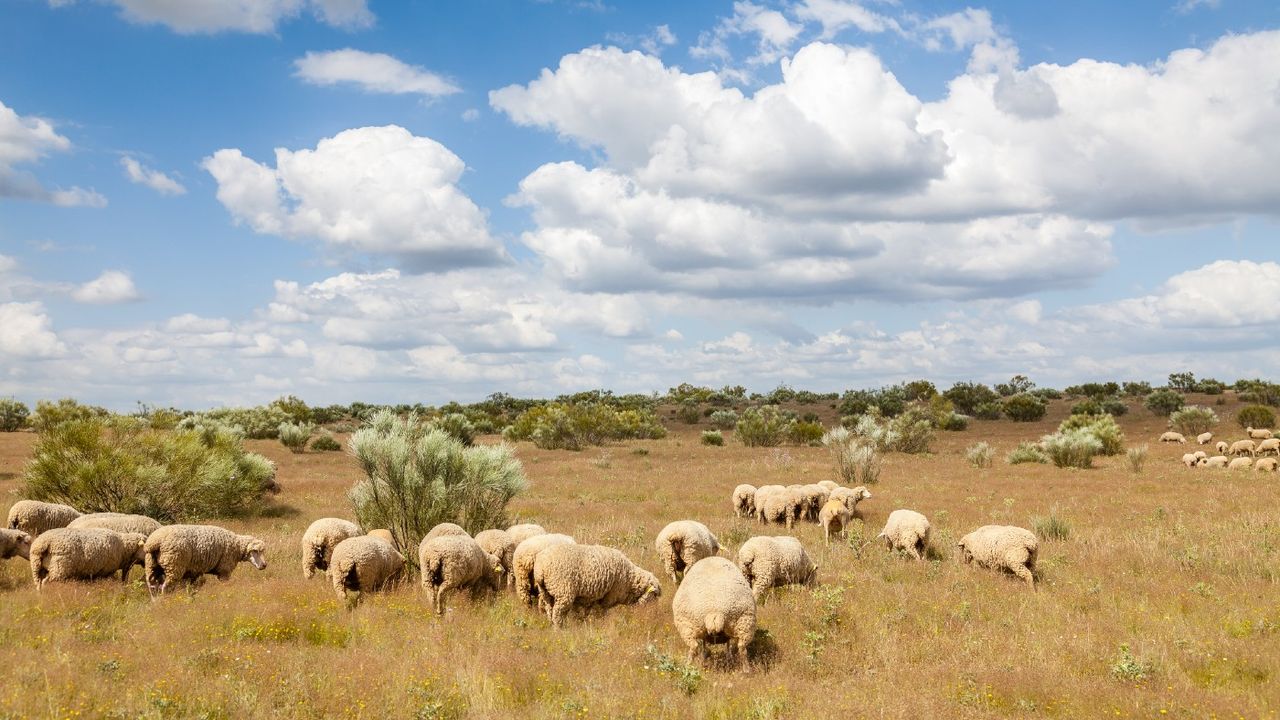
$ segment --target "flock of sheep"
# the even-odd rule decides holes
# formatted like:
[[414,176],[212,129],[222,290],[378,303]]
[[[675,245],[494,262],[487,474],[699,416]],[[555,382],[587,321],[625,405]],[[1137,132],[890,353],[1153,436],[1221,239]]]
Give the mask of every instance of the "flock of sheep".
[[[1274,438],[1271,430],[1248,427],[1246,431],[1249,438],[1229,443],[1222,441],[1216,443],[1215,448],[1218,454],[1210,457],[1204,450],[1183,454],[1182,463],[1188,467],[1211,467],[1231,469],[1253,469],[1258,471],[1275,472],[1280,464],[1280,438]],[[1186,437],[1179,433],[1170,431],[1162,434],[1159,438],[1160,442],[1177,443],[1187,443]],[[1206,445],[1213,441],[1213,433],[1206,432],[1196,436],[1197,444]],[[1270,453],[1277,457],[1259,457]]]

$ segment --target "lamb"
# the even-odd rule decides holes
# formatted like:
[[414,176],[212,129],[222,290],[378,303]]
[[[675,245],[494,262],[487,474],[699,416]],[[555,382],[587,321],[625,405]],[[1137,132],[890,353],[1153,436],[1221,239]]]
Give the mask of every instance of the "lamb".
[[1255,453],[1255,443],[1251,440],[1241,440],[1233,443],[1225,454],[1232,456],[1247,453],[1252,457]]
[[312,578],[317,570],[323,573],[328,570],[333,549],[341,542],[349,538],[360,536],[364,533],[357,524],[341,518],[320,518],[309,525],[302,538],[303,576],[307,579]]
[[511,567],[514,578],[514,584],[517,595],[525,605],[532,606],[537,602],[541,608],[541,599],[538,594],[533,575],[534,566],[537,556],[548,547],[559,544],[574,544],[574,539],[568,535],[558,534],[543,534],[534,536],[520,543],[514,550]]
[[377,536],[365,535],[343,539],[332,548],[331,560],[328,564],[328,576],[338,597],[345,600],[348,592],[366,593],[380,590],[401,573],[405,564],[405,557],[386,541]]
[[1038,539],[1031,531],[1015,526],[1004,526],[989,525],[983,526],[961,538],[957,545],[960,552],[960,560],[966,564],[976,563],[980,567],[1007,571],[1026,581],[1031,588],[1035,590],[1034,568],[1038,549]]
[[33,539],[48,530],[65,527],[82,514],[70,506],[30,500],[20,500],[9,509],[7,524],[8,529],[21,530],[31,535]]
[[66,527],[75,528],[102,528],[111,530],[121,533],[137,533],[147,537],[153,532],[161,527],[161,523],[154,519],[143,515],[125,514],[109,512],[80,515]]
[[755,486],[748,484],[739,484],[734,490],[731,497],[732,504],[737,517],[751,517],[755,515],[755,498],[757,490]]
[[1219,455],[1207,458],[1201,460],[1200,464],[1204,467],[1219,467],[1223,468],[1227,467],[1229,460],[1227,457]]
[[683,520],[670,522],[658,535],[655,541],[655,549],[663,564],[666,573],[670,574],[674,582],[678,584],[688,568],[703,558],[717,555],[720,549],[718,540],[704,524],[690,520]]
[[1190,468],[1196,467],[1199,463],[1199,459],[1194,453],[1187,453],[1182,456],[1182,463],[1186,466]]
[[1214,435],[1210,432],[1205,432],[1197,435],[1197,440],[1198,444],[1203,445],[1207,444],[1212,441]]
[[29,557],[34,585],[38,591],[49,581],[90,580],[113,576],[118,570],[122,582],[126,582],[132,565],[144,563],[143,550],[147,537],[137,533],[122,534],[105,528],[56,528],[43,533],[32,542]]
[[446,597],[451,590],[468,589],[473,595],[486,589],[496,591],[501,588],[503,570],[501,562],[497,557],[484,551],[476,541],[469,536],[452,534],[425,538],[419,548],[419,566],[421,573],[421,583],[437,615],[443,615],[446,608]]
[[463,528],[455,523],[445,522],[436,525],[428,532],[423,541],[433,539],[437,537],[453,535],[470,537],[470,534]]
[[747,650],[755,635],[756,623],[756,603],[750,585],[741,571],[732,561],[718,556],[701,559],[691,567],[673,598],[672,610],[674,623],[678,633],[689,648],[689,663],[693,662],[696,653],[706,660],[708,643],[726,643],[728,658],[732,663],[736,656],[743,670],[749,670]]
[[565,615],[576,606],[586,610],[593,608],[606,610],[617,605],[644,603],[661,595],[661,587],[656,576],[633,563],[620,550],[598,545],[559,544],[547,548],[537,555],[534,565],[534,578],[538,593],[545,600],[548,616],[555,627],[562,627]]
[[1229,470],[1250,469],[1253,464],[1252,458],[1244,457],[1236,458],[1231,460],[1227,467]]
[[484,551],[497,557],[503,569],[508,587],[512,584],[511,575],[511,563],[516,544],[506,530],[496,529],[489,529],[478,533],[475,537],[476,541]]
[[1261,455],[1269,453],[1273,453],[1280,457],[1280,438],[1263,439],[1257,446],[1254,454]]
[[827,501],[820,510],[818,519],[824,530],[824,537],[827,545],[830,546],[830,538],[833,533],[838,533],[843,537],[847,537],[847,529],[853,515],[845,503],[839,499],[832,498]]
[[7,529],[0,529],[0,560],[18,557],[29,560],[29,554],[33,539],[30,534],[20,530]]
[[890,550],[905,551],[919,561],[923,562],[931,531],[931,526],[928,520],[923,514],[911,510],[899,509],[893,511],[889,516],[884,527],[877,537],[884,539]]
[[856,517],[860,516],[857,509],[858,503],[864,500],[870,499],[873,496],[865,486],[859,486],[852,488],[839,488],[831,493],[830,498],[843,500],[853,516]]
[[815,585],[818,569],[797,538],[786,536],[757,536],[749,539],[739,548],[736,562],[751,586],[757,603],[769,588],[792,584]]
[[1266,440],[1273,438],[1273,432],[1268,429],[1256,429],[1252,427],[1247,427],[1246,432],[1247,436],[1252,439]]
[[794,524],[800,517],[804,509],[805,498],[798,490],[784,488],[780,491],[769,493],[762,499],[757,494],[757,514],[761,523],[785,523],[788,529],[792,528]]
[[1221,455],[1226,454],[1228,449],[1228,445],[1225,441],[1220,441],[1216,444],[1215,448],[1218,454]]
[[1253,468],[1257,471],[1276,472],[1279,461],[1275,458],[1261,458],[1256,461]]
[[530,523],[512,525],[506,530],[514,545],[518,545],[525,540],[536,535],[546,534],[547,532],[542,526]]
[[170,525],[158,529],[147,538],[145,549],[146,581],[153,598],[157,593],[163,595],[172,582],[185,581],[194,585],[202,581],[204,575],[215,575],[220,581],[228,581],[238,563],[248,561],[258,570],[263,570],[268,566],[264,556],[266,547],[262,540],[248,535],[239,535],[222,527],[206,525]]
[[1159,438],[1159,442],[1186,443],[1186,438],[1180,433],[1168,431],[1162,434]]

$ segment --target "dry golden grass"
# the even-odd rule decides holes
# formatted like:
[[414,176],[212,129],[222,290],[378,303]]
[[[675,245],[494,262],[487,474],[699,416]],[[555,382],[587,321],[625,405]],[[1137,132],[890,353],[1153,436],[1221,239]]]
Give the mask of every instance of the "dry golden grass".
[[[294,455],[273,441],[249,444],[278,462],[289,514],[224,523],[268,541],[270,568],[260,573],[244,563],[231,579],[152,604],[142,584],[101,583],[32,589],[26,564],[11,559],[0,566],[0,717],[415,718],[509,717],[742,718],[1164,717],[1273,718],[1280,706],[1280,476],[1183,468],[1178,459],[1189,447],[1155,443],[1164,423],[1138,407],[1121,420],[1130,444],[1150,444],[1145,470],[1135,476],[1122,454],[1084,472],[1002,462],[1007,450],[1052,429],[1067,409],[1060,401],[1041,423],[975,422],[966,433],[941,433],[932,456],[890,455],[850,544],[825,551],[819,526],[805,523],[796,530],[821,567],[819,588],[779,591],[760,608],[754,674],[688,669],[670,618],[670,583],[657,603],[614,611],[554,631],[543,617],[516,606],[510,594],[472,604],[460,600],[443,621],[433,617],[415,584],[369,599],[354,612],[347,612],[325,581],[303,581],[298,544],[305,526],[316,517],[349,514],[344,494],[358,471],[343,453]],[[733,519],[728,495],[737,483],[790,483],[834,477],[826,450],[819,448],[751,449],[701,446],[698,426],[676,425],[671,437],[573,453],[518,447],[533,488],[511,508],[518,516],[585,541],[614,545],[651,570],[659,568],[651,540],[668,520],[693,517],[708,524],[732,553],[751,534],[786,532]],[[1070,527],[1067,539],[1042,541],[1037,594],[1007,576],[958,565],[952,542],[979,524],[996,523],[1030,526],[1051,514]],[[924,512],[935,525],[935,560],[919,564],[868,544],[890,511],[903,506]],[[10,505],[34,437],[0,433],[0,508]],[[963,450],[981,439],[997,448],[992,469],[971,468]],[[1234,403],[1222,409],[1220,432],[1234,437]]]

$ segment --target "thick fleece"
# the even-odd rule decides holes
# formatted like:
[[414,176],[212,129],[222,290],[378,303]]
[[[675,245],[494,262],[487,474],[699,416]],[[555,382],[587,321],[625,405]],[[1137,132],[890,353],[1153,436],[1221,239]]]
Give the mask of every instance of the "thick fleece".
[[717,555],[720,549],[719,541],[704,524],[691,520],[672,521],[660,532],[655,541],[655,549],[663,564],[665,572],[677,583],[689,567],[701,559]]
[[317,570],[324,574],[329,568],[333,549],[344,540],[362,535],[363,531],[356,523],[340,518],[321,518],[310,524],[302,537],[301,546],[304,578],[311,579]]
[[771,588],[792,584],[815,585],[818,569],[798,539],[788,536],[757,536],[749,539],[738,550],[737,565],[752,587],[753,594],[758,602],[765,592]]
[[464,535],[442,535],[434,538],[424,539],[419,548],[419,565],[421,573],[421,582],[436,613],[441,616],[445,611],[448,592],[467,588],[474,594],[481,591],[501,589],[503,570],[500,560],[492,554],[485,552],[472,537]]
[[34,538],[48,530],[65,527],[82,514],[68,505],[48,503],[32,500],[20,500],[11,507],[8,514],[7,527],[27,532]]
[[542,603],[535,584],[533,571],[537,556],[548,547],[560,544],[572,544],[576,541],[568,535],[549,533],[531,537],[520,543],[514,550],[512,564],[512,574],[517,595],[525,605],[532,606],[536,603],[542,609]]
[[82,515],[71,522],[67,527],[74,528],[100,528],[112,530],[121,533],[137,533],[147,537],[153,532],[161,527],[161,522],[146,516],[106,512]]
[[656,576],[633,563],[620,550],[597,545],[559,544],[545,549],[537,556],[534,566],[535,585],[546,604],[548,616],[556,627],[562,627],[565,615],[575,607],[587,610],[594,608],[606,610],[617,605],[641,603],[660,596],[661,588]]
[[91,580],[112,576],[119,571],[122,582],[126,582],[132,565],[143,563],[143,553],[146,537],[137,533],[122,534],[104,528],[55,528],[42,534],[33,541],[30,551],[30,561],[33,581],[37,589],[41,589],[48,581]]
[[985,525],[961,538],[957,544],[960,560],[966,564],[975,563],[981,567],[1009,572],[1026,581],[1031,588],[1035,589],[1034,569],[1038,548],[1038,539],[1031,531],[1015,526]]
[[885,525],[877,537],[885,540],[889,549],[906,552],[919,561],[923,561],[931,532],[931,526],[927,518],[921,513],[905,509],[899,509],[890,513]]
[[334,547],[328,567],[328,576],[339,598],[346,599],[348,591],[362,593],[379,591],[390,581],[400,574],[405,564],[405,557],[386,541],[371,535],[345,538]]
[[677,631],[689,649],[689,662],[693,662],[696,654],[705,661],[708,643],[725,643],[731,662],[736,657],[743,670],[748,668],[747,648],[754,637],[756,626],[756,602],[750,585],[740,569],[729,559],[718,557],[709,557],[696,562],[685,575],[684,580],[674,595],[672,607],[673,619]]
[[146,579],[150,592],[163,595],[173,582],[199,583],[205,575],[213,575],[226,582],[240,562],[249,561],[259,570],[266,569],[265,543],[256,537],[237,534],[222,527],[206,525],[172,525],[162,527],[147,538],[145,549]]

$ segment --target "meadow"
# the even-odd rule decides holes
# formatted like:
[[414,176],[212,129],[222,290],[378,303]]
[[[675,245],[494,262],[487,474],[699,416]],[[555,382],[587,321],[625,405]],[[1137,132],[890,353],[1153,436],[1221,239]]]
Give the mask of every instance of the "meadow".
[[[1129,444],[1151,446],[1143,471],[1132,473],[1124,455],[1098,458],[1091,471],[1003,463],[1005,452],[1056,429],[1071,403],[1054,400],[1045,419],[1031,423],[973,421],[963,432],[939,432],[929,455],[886,454],[883,471],[847,542],[824,545],[820,526],[802,522],[795,530],[820,566],[817,587],[776,590],[759,609],[751,673],[688,665],[671,621],[669,578],[658,601],[568,623],[560,632],[509,594],[471,603],[460,597],[443,619],[434,617],[415,581],[367,599],[350,612],[325,580],[302,578],[299,542],[305,526],[320,516],[351,516],[346,493],[361,473],[346,452],[292,454],[276,441],[248,440],[246,446],[279,464],[280,508],[264,516],[218,523],[267,541],[269,568],[260,572],[243,563],[230,580],[152,602],[136,568],[129,582],[51,585],[37,595],[21,559],[0,562],[0,718],[809,718],[1271,718],[1280,710],[1280,490],[1276,474],[1185,468],[1178,459],[1193,446],[1156,443],[1166,421],[1136,405],[1119,420]],[[746,448],[727,434],[724,448],[701,445],[698,426],[671,422],[666,439],[624,441],[576,452],[517,445],[531,487],[508,507],[515,519],[621,549],[647,569],[660,571],[652,540],[669,520],[704,521],[732,554],[751,535],[787,532],[733,517],[729,497],[738,482],[791,484],[837,478],[828,450],[818,447]],[[957,563],[953,542],[973,528],[988,523],[1022,525],[1041,534],[1038,592],[1010,577]],[[917,564],[870,541],[894,508],[914,508],[930,517],[935,533],[930,561]],[[0,509],[15,502],[35,434],[0,432]],[[976,469],[965,461],[965,448],[981,440],[996,446],[994,465]],[[1239,403],[1228,393],[1217,435],[1244,437],[1231,420]],[[1214,406],[1215,397],[1191,396],[1189,401]]]

